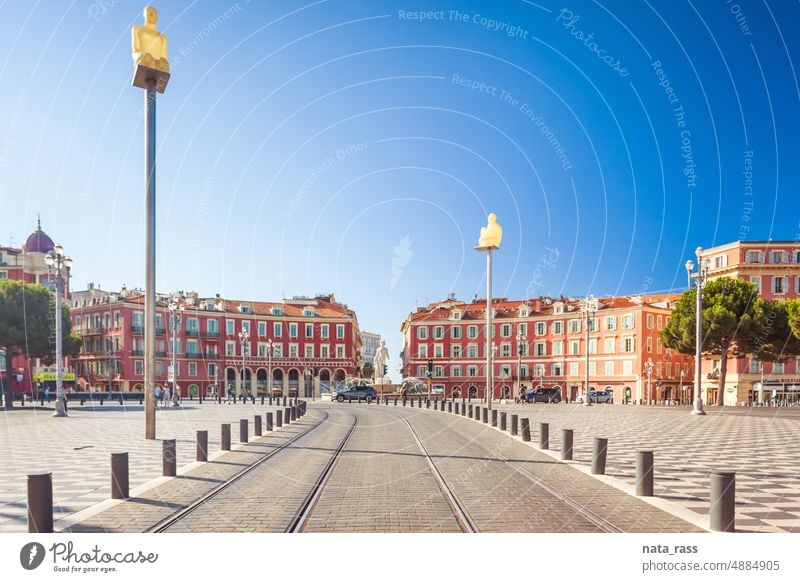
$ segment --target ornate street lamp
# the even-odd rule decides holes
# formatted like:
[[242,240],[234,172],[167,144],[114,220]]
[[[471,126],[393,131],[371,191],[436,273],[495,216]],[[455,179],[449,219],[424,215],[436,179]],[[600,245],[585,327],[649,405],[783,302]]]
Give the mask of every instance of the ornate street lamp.
[[170,314],[170,320],[172,331],[172,406],[179,407],[179,401],[177,379],[177,343],[176,330],[182,323],[182,314],[185,308],[184,305],[179,304],[180,295],[176,293],[172,297],[168,306]]
[[517,341],[517,351],[518,359],[517,374],[518,380],[517,393],[522,399],[522,392],[521,388],[522,386],[521,363],[522,352],[525,345],[526,340],[526,336],[519,331],[516,337]]
[[48,268],[48,274],[54,271],[56,292],[55,302],[56,308],[55,322],[56,332],[56,399],[54,417],[67,417],[63,387],[63,341],[62,318],[62,295],[64,282],[62,276],[63,272],[70,270],[73,261],[63,253],[63,248],[60,244],[56,244],[53,249],[45,255],[44,260]]
[[695,357],[695,397],[692,415],[704,415],[701,385],[702,331],[702,291],[708,276],[709,262],[707,259],[702,259],[702,247],[697,247],[696,251],[696,255],[698,262],[698,269],[697,273],[693,275],[694,263],[690,258],[685,264],[689,285],[691,287],[691,279],[695,277],[696,287],[696,331],[695,342],[696,346]]
[[245,328],[237,334],[241,344],[243,365],[242,366],[240,390],[238,396],[244,394],[245,399],[247,393],[245,384],[246,380],[246,358],[248,347],[249,333]]
[[598,308],[598,300],[592,295],[590,295],[582,301],[581,309],[586,317],[586,364],[586,392],[583,404],[585,406],[591,406],[591,403],[589,395],[589,384],[590,380],[589,373],[589,342],[590,320]]

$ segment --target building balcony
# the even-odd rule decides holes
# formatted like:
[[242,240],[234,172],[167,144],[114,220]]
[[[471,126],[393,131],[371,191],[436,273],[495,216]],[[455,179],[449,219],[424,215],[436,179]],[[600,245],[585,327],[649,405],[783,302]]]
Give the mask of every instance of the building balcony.
[[196,329],[187,329],[185,332],[185,336],[190,337],[200,337],[200,331]]
[[219,331],[203,331],[202,333],[202,337],[207,338],[213,339],[217,339],[221,336],[220,335]]
[[156,326],[155,329],[155,333],[161,335],[162,335],[166,334],[166,328],[163,326]]
[[130,355],[136,357],[140,357],[144,356],[144,350],[139,350],[133,349],[135,350],[131,350]]
[[203,353],[201,352],[186,352],[184,356],[188,359],[203,359],[204,357]]
[[167,356],[167,352],[165,351],[156,351],[155,354],[155,356],[159,358],[163,358]]
[[133,324],[132,323],[131,328],[132,333],[137,334],[143,334],[144,330],[144,326],[142,325],[137,325]]

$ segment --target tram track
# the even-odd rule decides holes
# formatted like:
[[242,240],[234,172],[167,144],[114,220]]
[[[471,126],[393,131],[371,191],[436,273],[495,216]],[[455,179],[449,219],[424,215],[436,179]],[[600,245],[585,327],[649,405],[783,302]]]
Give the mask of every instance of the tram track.
[[205,505],[268,461],[287,449],[291,445],[300,439],[306,436],[323,424],[329,417],[328,412],[322,411],[323,417],[307,429],[296,435],[268,453],[254,463],[244,468],[229,479],[182,508],[172,513],[145,530],[143,533],[162,533]]

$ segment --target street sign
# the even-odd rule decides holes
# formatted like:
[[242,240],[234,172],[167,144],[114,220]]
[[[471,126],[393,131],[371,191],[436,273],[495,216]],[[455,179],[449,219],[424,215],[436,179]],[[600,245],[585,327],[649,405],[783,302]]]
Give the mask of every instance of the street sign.
[[168,382],[173,382],[175,381],[174,374],[174,369],[172,365],[168,365]]

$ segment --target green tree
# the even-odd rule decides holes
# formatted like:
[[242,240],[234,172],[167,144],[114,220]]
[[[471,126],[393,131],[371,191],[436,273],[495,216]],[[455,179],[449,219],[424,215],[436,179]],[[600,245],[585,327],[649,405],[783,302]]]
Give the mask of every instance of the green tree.
[[[32,358],[41,358],[45,364],[52,364],[55,360],[54,344],[51,344],[51,331],[55,335],[50,319],[50,310],[55,298],[53,293],[41,285],[9,280],[0,280],[0,346],[6,350],[9,366],[13,356],[22,355]],[[71,333],[71,320],[67,303],[61,305],[63,340],[63,352],[65,356],[73,356],[79,354],[82,342],[81,338]],[[10,386],[5,386],[6,393],[10,392]]]
[[[756,308],[757,294],[754,284],[744,280],[721,277],[707,282],[703,290],[702,335],[702,353],[706,356],[720,356],[718,405],[723,405],[723,394],[727,372],[727,358],[738,358],[749,352],[761,329]],[[684,354],[690,355],[695,353],[696,289],[691,289],[684,292],[676,305],[668,324],[660,333],[663,344]]]
[[783,300],[758,300],[756,307],[756,317],[760,329],[753,340],[750,352],[761,361],[782,362],[790,358],[800,355],[800,334],[793,333],[797,327],[792,327],[792,312],[796,313],[798,318],[797,323],[800,323],[800,314],[798,310],[800,303],[796,300],[789,301]]
[[800,338],[800,299],[786,301],[787,306],[787,310],[789,317],[789,326],[796,338]]

